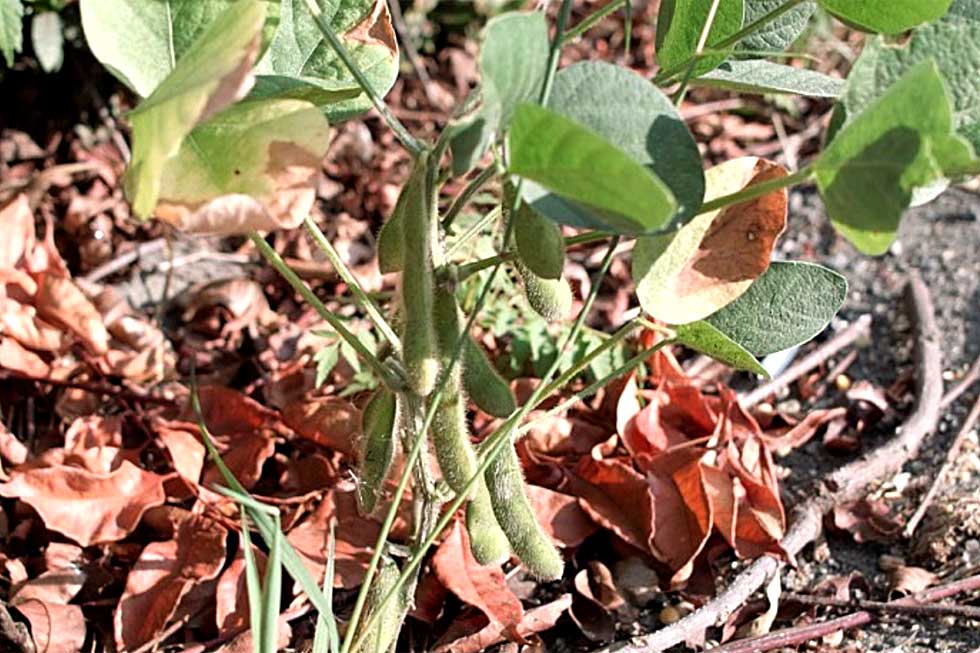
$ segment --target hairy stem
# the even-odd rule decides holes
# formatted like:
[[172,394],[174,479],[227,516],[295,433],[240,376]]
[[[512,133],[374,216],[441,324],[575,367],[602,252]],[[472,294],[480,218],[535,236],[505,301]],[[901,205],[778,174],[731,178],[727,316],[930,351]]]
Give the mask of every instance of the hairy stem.
[[495,164],[485,168],[475,177],[469,182],[454,200],[441,221],[442,228],[448,232],[456,218],[477,192],[491,179],[499,172]]
[[[611,1],[579,22],[574,26],[563,33],[561,39],[561,45],[563,46],[578,38],[608,16],[623,7],[630,9],[630,4],[628,0],[611,0]],[[629,40],[629,33],[627,30],[627,44]],[[629,19],[626,24],[630,24]]]
[[384,337],[396,351],[400,350],[401,345],[398,337],[383,316],[378,306],[365,291],[357,279],[343,261],[336,250],[309,215],[304,222],[305,226],[315,243],[319,247],[342,280],[347,284],[355,298]]
[[413,156],[417,156],[423,151],[424,147],[407,129],[390,110],[351,56],[330,25],[325,18],[314,0],[306,0],[306,5],[323,37],[334,51],[368,97],[380,115],[393,131],[401,143]]

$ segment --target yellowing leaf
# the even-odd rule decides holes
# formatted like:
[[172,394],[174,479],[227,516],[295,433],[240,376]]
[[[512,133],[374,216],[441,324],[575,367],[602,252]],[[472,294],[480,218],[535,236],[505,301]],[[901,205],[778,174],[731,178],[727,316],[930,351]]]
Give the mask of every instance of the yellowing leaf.
[[[671,235],[638,239],[633,258],[633,277],[637,284],[637,295],[644,310],[652,316],[670,324],[687,324],[705,318],[741,296],[768,267],[775,241],[784,228],[787,214],[787,191],[782,189],[743,203],[699,215]],[[785,176],[787,170],[777,164],[755,157],[744,157],[726,162],[708,170],[705,175],[707,185],[705,201],[737,192],[749,186]]]
[[133,156],[126,180],[126,190],[136,215],[144,219],[151,215],[157,203],[164,166],[177,152],[185,138],[195,126],[244,96],[252,85],[253,79],[250,70],[258,54],[266,12],[265,5],[257,0],[243,0],[228,7],[199,35],[164,79],[131,115],[133,134]]
[[283,99],[246,101],[229,108],[192,131],[175,156],[168,160],[162,170],[157,217],[181,230],[194,233],[236,233],[298,226],[309,212],[315,199],[321,159],[329,144],[329,128],[326,120],[316,107],[305,101]]

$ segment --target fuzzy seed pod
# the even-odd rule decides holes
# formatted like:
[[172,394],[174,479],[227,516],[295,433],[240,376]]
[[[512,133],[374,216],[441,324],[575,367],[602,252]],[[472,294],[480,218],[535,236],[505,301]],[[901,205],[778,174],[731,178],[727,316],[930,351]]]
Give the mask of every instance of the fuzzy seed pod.
[[486,470],[485,477],[497,522],[506,535],[512,549],[531,575],[544,580],[556,580],[562,576],[564,565],[562,557],[538,523],[524,489],[524,480],[519,461],[513,447],[508,445]]
[[434,289],[433,247],[436,226],[432,203],[427,154],[422,154],[417,160],[411,176],[404,187],[398,203],[404,207],[401,215],[404,246],[403,257],[404,268],[401,281],[401,307],[404,317],[404,332],[402,337],[403,357],[410,386],[417,395],[426,396],[432,392],[438,378],[439,366],[432,312]]
[[[404,586],[396,597],[384,607],[384,611],[358,649],[358,653],[387,653],[392,647],[396,640],[406,613],[408,609],[408,602]],[[396,563],[387,556],[383,556],[379,562],[379,566],[370,590],[368,605],[378,605],[387,595],[395,585],[400,575],[400,571]]]
[[[477,474],[478,465],[475,451],[470,440],[466,416],[466,398],[462,390],[461,374],[458,367],[448,381],[446,392],[434,416],[430,432],[438,463],[444,479],[455,492],[463,492],[468,481]],[[471,490],[470,502],[467,508],[467,526],[474,557],[482,564],[496,564],[508,558],[510,551],[507,540],[496,521],[488,492],[483,480],[479,479]],[[462,321],[456,297],[449,289],[439,287],[436,292],[434,316],[443,367],[450,364],[452,351],[461,333]]]
[[464,345],[464,355],[463,380],[466,391],[477,406],[486,413],[501,418],[507,417],[517,409],[516,401],[510,386],[493,365],[480,345],[468,337]]
[[515,265],[522,279],[526,298],[533,309],[546,320],[553,321],[564,319],[570,313],[572,305],[572,292],[568,283],[564,278],[552,279],[546,279],[538,276],[518,261]]
[[516,213],[514,219],[514,234],[518,256],[527,268],[540,278],[556,280],[561,277],[565,260],[565,245],[560,226],[538,213],[526,203],[522,203]]
[[395,207],[390,217],[383,225],[378,235],[377,242],[377,253],[380,272],[384,274],[401,271],[403,267],[403,252],[404,244],[403,225],[402,204],[400,201]]
[[396,415],[396,395],[386,388],[382,387],[373,394],[362,414],[362,435],[359,460],[360,465],[357,495],[360,510],[365,514],[373,512],[383,491],[383,484],[390,470],[396,448],[396,439],[393,434]]

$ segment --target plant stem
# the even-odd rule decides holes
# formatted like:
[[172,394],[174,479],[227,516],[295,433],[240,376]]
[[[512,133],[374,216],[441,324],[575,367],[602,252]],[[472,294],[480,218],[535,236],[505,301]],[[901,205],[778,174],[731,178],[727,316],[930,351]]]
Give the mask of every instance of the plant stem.
[[267,242],[257,232],[249,232],[249,237],[263,256],[286,280],[317,312],[356,352],[362,360],[370,366],[383,380],[388,385],[399,386],[400,380],[392,379],[392,374],[377,358],[343,323],[338,317],[331,312]]
[[[460,266],[458,273],[458,279],[462,281],[473,275],[497,264],[513,259],[516,254],[516,250],[507,250],[505,252]],[[568,248],[600,241],[613,237],[613,234],[596,231],[588,232],[564,239],[565,246]]]
[[305,220],[305,226],[314,241],[325,255],[343,281],[347,284],[355,298],[385,338],[397,352],[401,347],[399,338],[384,318],[378,306],[365,291],[356,278],[341,258],[336,250],[309,215]]
[[448,261],[464,244],[477,235],[491,222],[499,218],[502,212],[501,207],[498,205],[478,220],[472,225],[462,234],[454,239],[451,245],[446,249],[445,258]]
[[704,203],[699,210],[699,214],[703,214],[754,199],[780,189],[806,182],[813,175],[813,168],[811,164],[802,168],[797,172],[787,176],[752,185],[740,191],[714,199]]
[[690,81],[698,61],[707,43],[707,40],[714,22],[720,2],[720,0],[713,0],[710,6],[696,46],[695,51],[690,63],[686,68],[684,77],[678,89],[675,94],[674,101],[675,106],[680,107],[686,94],[688,85]]
[[324,38],[337,55],[370,100],[383,119],[389,126],[403,145],[415,158],[424,150],[424,146],[415,138],[390,110],[365,75],[360,69],[323,15],[314,0],[306,0],[307,7]]
[[442,220],[441,225],[444,230],[448,232],[455,219],[484,184],[494,177],[498,172],[495,164],[486,167],[474,178],[468,183],[454,200]]
[[573,27],[564,32],[561,38],[560,45],[563,46],[578,38],[602,20],[616,11],[620,8],[625,6],[629,8],[630,4],[628,0],[612,0],[579,22]]
[[[738,43],[745,38],[794,8],[806,0],[790,0],[768,13],[762,16],[733,34],[712,45],[713,49],[721,50]],[[698,59],[700,55],[693,55],[689,59],[670,68],[660,71],[653,79],[653,84],[663,85],[679,72],[686,70],[689,65]]]

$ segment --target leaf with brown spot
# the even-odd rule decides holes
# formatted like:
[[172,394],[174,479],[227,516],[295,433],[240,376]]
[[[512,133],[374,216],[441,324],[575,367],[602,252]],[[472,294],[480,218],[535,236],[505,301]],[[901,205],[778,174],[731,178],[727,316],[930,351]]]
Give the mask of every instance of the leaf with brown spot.
[[11,472],[10,481],[0,485],[0,496],[16,498],[30,505],[38,512],[48,528],[63,534],[84,546],[97,543],[116,541],[125,537],[136,528],[144,512],[150,507],[164,504],[163,477],[143,470],[123,459],[110,473],[96,473],[87,469],[62,463],[52,464],[43,459],[20,466]]
[[[746,202],[696,216],[673,234],[638,239],[633,256],[633,278],[637,285],[637,295],[644,310],[652,316],[669,324],[687,324],[707,317],[744,294],[755,279],[767,271],[776,239],[785,227],[788,202],[787,190],[781,189]],[[735,193],[753,185],[787,176],[786,169],[775,163],[754,157],[743,157],[725,162],[706,171],[706,201]]]
[[524,612],[521,602],[508,587],[505,575],[499,566],[482,566],[475,559],[470,549],[469,538],[457,520],[433,556],[433,569],[442,584],[464,602],[480,609],[498,629],[505,631],[515,631],[523,616]]
[[168,623],[177,610],[180,602],[196,585],[215,579],[223,566],[226,553],[226,529],[215,522],[196,514],[181,520],[173,539],[163,542],[152,542],[145,547],[127,577],[125,588],[114,613],[114,632],[116,645],[119,650],[133,650],[152,640]]

